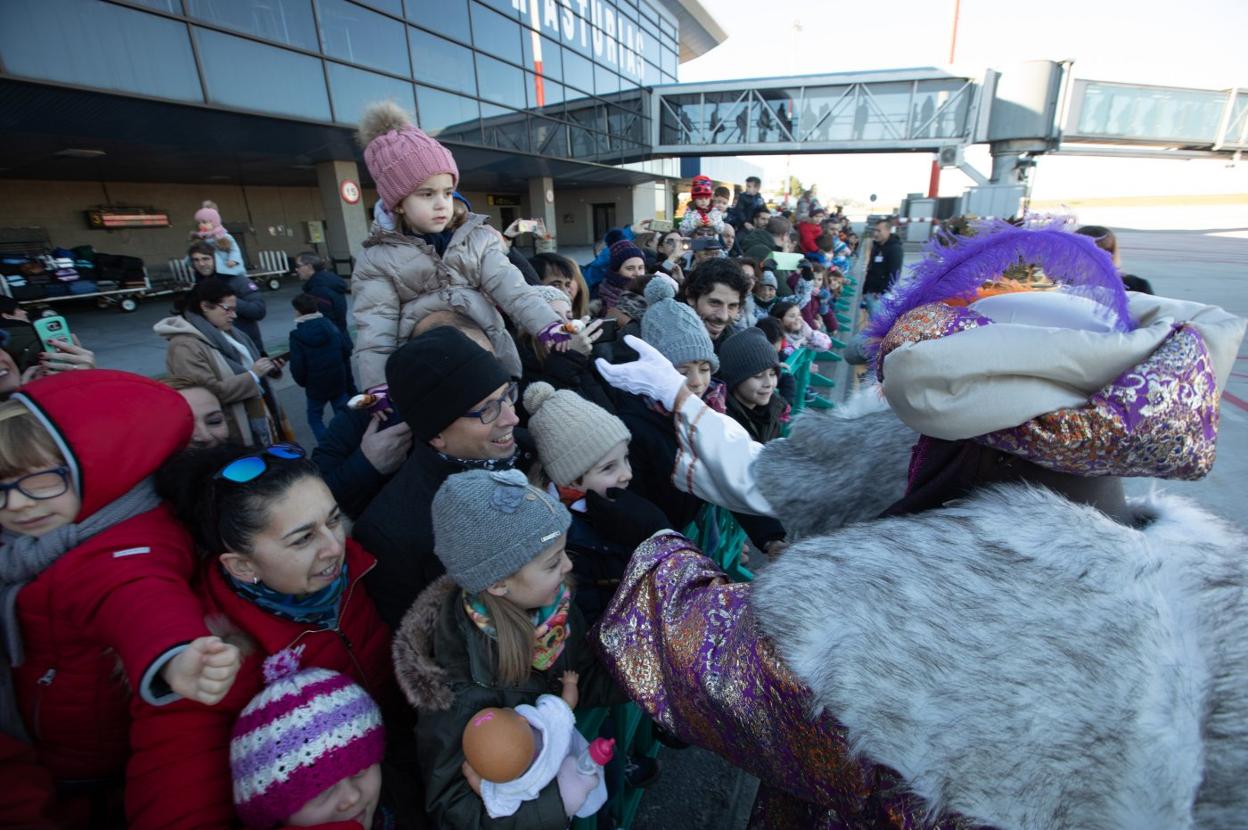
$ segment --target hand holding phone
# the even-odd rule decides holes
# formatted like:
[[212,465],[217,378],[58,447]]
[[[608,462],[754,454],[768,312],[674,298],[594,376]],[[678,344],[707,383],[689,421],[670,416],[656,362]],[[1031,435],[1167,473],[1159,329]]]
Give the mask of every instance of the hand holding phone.
[[45,352],[56,353],[56,349],[51,345],[57,340],[71,345],[73,341],[68,323],[63,316],[56,315],[39,318],[32,323]]

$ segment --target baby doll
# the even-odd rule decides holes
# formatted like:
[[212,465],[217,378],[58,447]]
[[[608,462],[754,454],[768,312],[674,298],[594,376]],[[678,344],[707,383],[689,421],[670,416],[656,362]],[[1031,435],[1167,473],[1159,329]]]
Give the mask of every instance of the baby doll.
[[462,743],[465,760],[481,775],[481,795],[491,819],[513,815],[523,801],[534,800],[552,780],[557,780],[563,803],[578,817],[593,816],[607,801],[606,785],[599,769],[612,758],[614,740],[596,739],[591,746],[576,729],[573,709],[578,703],[578,673],[566,670],[561,676],[562,691],[560,696],[541,694],[534,707],[523,703],[513,709],[490,707],[476,713],[464,729]]

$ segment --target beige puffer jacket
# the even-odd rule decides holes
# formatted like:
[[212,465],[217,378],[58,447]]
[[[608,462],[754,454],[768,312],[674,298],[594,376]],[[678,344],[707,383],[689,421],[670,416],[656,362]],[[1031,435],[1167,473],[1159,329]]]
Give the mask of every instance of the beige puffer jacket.
[[561,319],[508,260],[498,231],[486,225],[487,216],[470,213],[462,226],[457,229],[441,258],[424,239],[378,228],[365,243],[352,276],[353,314],[357,332],[354,351],[362,390],[385,382],[385,363],[391,353],[410,338],[417,323],[430,313],[439,310],[454,310],[466,314],[485,330],[501,363],[517,378],[522,374],[518,352],[495,305],[501,307],[517,326],[534,335]]

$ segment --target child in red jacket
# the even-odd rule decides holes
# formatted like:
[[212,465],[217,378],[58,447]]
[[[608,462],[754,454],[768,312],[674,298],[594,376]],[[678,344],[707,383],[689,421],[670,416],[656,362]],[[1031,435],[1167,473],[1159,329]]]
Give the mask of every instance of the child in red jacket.
[[[227,692],[239,668],[238,650],[209,635],[199,601],[190,589],[193,557],[189,539],[156,494],[149,477],[166,458],[186,445],[194,427],[191,410],[176,391],[140,376],[103,369],[61,373],[26,385],[0,407],[0,630],[6,654],[1,672],[12,670],[12,694],[0,694],[0,722],[9,738],[30,743],[39,765],[57,780],[94,781],[119,776],[126,761],[132,697],[158,707],[184,696],[211,705]],[[16,790],[35,780],[30,774],[4,780]]]

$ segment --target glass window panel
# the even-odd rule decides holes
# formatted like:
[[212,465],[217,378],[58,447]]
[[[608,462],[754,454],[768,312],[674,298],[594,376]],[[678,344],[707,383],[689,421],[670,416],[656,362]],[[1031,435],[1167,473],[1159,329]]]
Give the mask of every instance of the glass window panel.
[[1227,94],[1220,92],[1139,87],[1088,81],[1084,83],[1077,132],[1084,135],[1120,138],[1126,137],[1159,140],[1186,140],[1210,143],[1215,140]]
[[[495,9],[502,14],[513,20],[518,20],[520,15],[514,7],[512,0],[479,0],[482,2]],[[526,1],[526,10],[527,8],[527,0]]]
[[203,99],[185,24],[153,15],[104,3],[85,4],[74,0],[6,0],[0,3],[0,55],[8,73],[105,89],[121,90],[164,98],[199,102]]
[[565,93],[562,85],[547,78],[540,78],[532,73],[525,73],[525,84],[529,109],[541,111],[543,114],[561,117],[564,111],[563,104]]
[[479,93],[482,98],[512,106],[523,107],[526,100],[523,72],[517,68],[477,53],[476,59]]
[[507,108],[482,103],[481,108],[484,143],[504,150],[529,152],[529,137],[526,115]]
[[565,84],[589,91],[594,88],[594,74],[593,65],[586,59],[564,48],[563,53],[563,64],[564,74],[563,79]]
[[411,70],[408,60],[407,46],[402,23],[343,0],[317,0],[322,41],[325,54],[354,63],[380,69],[408,77]]
[[209,100],[226,106],[291,115],[325,121],[330,121],[330,109],[321,60],[241,38],[203,29],[195,28],[195,34],[206,81]]
[[[562,80],[563,76],[562,59],[562,51],[559,45],[546,37],[538,37],[541,49],[540,54],[542,65],[542,75],[557,80]],[[532,32],[524,31],[521,37],[524,58],[523,63],[526,68],[536,71],[537,55],[534,54]]]
[[532,152],[544,156],[569,157],[567,126],[561,123],[542,118],[529,118]]
[[365,107],[370,103],[382,100],[392,100],[406,111],[414,113],[414,99],[411,83],[331,62],[326,62],[335,121],[346,124],[356,124]]
[[365,4],[397,16],[403,16],[403,5],[402,0],[358,0]]
[[520,26],[513,20],[509,20],[473,2],[471,11],[474,49],[519,64],[523,62],[520,39]]
[[644,75],[643,78],[643,84],[647,86],[653,86],[658,85],[664,82],[663,77],[657,67],[647,61],[643,62]]
[[414,77],[418,81],[434,84],[470,94],[476,95],[476,84],[472,53],[469,49],[414,28],[409,28]]
[[471,135],[473,130],[477,130],[477,140],[479,144],[479,105],[475,99],[436,90],[417,85],[417,97],[420,128],[432,136],[463,135]]
[[188,0],[187,6],[189,15],[228,28],[312,51],[318,51],[315,23],[310,0],[259,0],[249,3],[239,3],[228,0]]
[[662,63],[662,49],[658,37],[649,31],[644,31],[642,37],[643,55],[645,59],[657,66]]
[[468,43],[472,41],[467,0],[405,0],[408,19],[425,28]]
[[133,3],[162,11],[182,15],[181,0],[131,0]]
[[661,70],[668,75],[673,76],[677,75],[677,57],[675,52],[665,46],[661,50],[662,60],[660,64]]
[[608,95],[619,92],[620,88],[620,80],[618,75],[605,67],[599,65],[595,65],[594,70],[594,85],[595,93],[601,95]]

